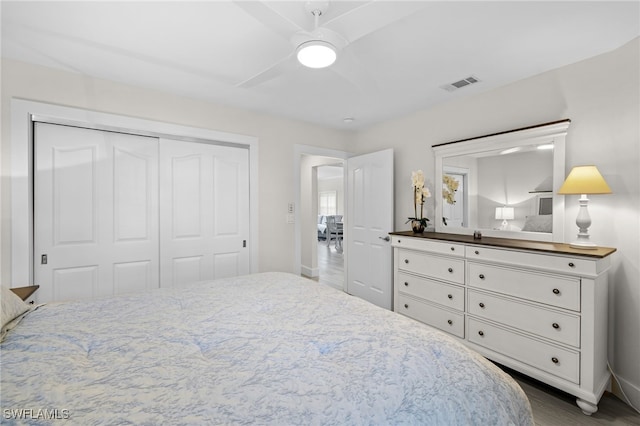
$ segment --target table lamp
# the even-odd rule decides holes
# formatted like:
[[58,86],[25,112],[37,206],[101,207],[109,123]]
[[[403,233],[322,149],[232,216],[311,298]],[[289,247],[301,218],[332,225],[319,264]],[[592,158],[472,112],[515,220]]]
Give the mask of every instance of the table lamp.
[[508,224],[507,220],[514,220],[514,207],[497,207],[495,211],[495,219],[498,220],[503,219],[500,230],[508,230]]
[[577,166],[573,168],[563,184],[559,189],[558,194],[565,195],[581,195],[579,201],[580,207],[576,222],[579,229],[577,240],[570,244],[571,247],[583,249],[594,249],[598,246],[589,240],[588,228],[591,224],[591,219],[587,210],[588,202],[587,194],[608,194],[612,192],[608,185],[598,170],[596,166],[589,165]]

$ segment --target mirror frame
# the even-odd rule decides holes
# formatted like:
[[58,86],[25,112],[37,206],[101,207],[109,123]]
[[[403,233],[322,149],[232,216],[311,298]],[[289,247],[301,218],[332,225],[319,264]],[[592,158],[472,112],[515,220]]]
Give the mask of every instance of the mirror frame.
[[[435,174],[434,178],[435,194],[434,202],[436,232],[471,235],[476,231],[481,231],[483,236],[508,238],[526,240],[560,242],[564,241],[564,196],[556,194],[565,179],[565,138],[571,121],[567,119],[473,138],[437,144],[432,146],[435,156]],[[443,159],[447,157],[474,154],[536,144],[554,143],[553,164],[553,218],[552,233],[518,231],[509,231],[480,228],[480,229],[444,226],[442,219],[443,196],[442,191]]]

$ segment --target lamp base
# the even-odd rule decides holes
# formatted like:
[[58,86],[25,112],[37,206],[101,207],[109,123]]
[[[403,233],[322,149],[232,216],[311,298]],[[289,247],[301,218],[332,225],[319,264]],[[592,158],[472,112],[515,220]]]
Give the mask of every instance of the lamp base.
[[577,240],[571,243],[570,242],[570,247],[580,249],[596,249],[597,245],[589,240],[590,236],[589,237],[588,229],[591,224],[591,220],[587,208],[589,199],[584,193],[579,200],[580,207],[578,215],[576,219],[576,223],[579,229],[577,236]]
[[582,249],[597,249],[598,247],[596,244],[588,241],[584,242],[585,241],[576,241],[569,244],[571,248]]

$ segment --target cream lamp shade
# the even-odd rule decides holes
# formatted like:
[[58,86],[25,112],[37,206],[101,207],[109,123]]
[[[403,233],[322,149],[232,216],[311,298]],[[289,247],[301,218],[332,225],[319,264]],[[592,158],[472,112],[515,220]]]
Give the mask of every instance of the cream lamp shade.
[[610,188],[598,170],[596,166],[590,165],[584,166],[577,166],[573,168],[563,184],[559,189],[558,194],[566,195],[599,194],[608,194],[612,192]]
[[584,166],[577,166],[573,168],[563,184],[559,189],[558,194],[565,195],[581,195],[579,201],[580,207],[576,222],[579,229],[577,240],[570,244],[571,247],[583,249],[594,249],[598,246],[590,241],[588,231],[591,221],[587,208],[589,199],[587,198],[587,194],[608,194],[612,192],[610,188],[595,165],[586,165]]
[[497,207],[495,211],[495,219],[510,220],[514,219],[514,208],[512,207]]
[[507,220],[511,220],[514,219],[514,207],[496,207],[495,214],[495,220],[503,220],[501,226],[500,230],[505,230],[508,228],[508,224]]

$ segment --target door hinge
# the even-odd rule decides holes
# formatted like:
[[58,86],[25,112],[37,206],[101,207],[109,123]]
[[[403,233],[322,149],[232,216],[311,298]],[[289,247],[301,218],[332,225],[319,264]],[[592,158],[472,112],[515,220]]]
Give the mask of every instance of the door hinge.
[[42,265],[46,265],[48,261],[48,259],[47,254],[42,254],[41,257],[41,263]]
[[243,248],[246,248],[247,244],[246,246],[246,240],[243,240]]

